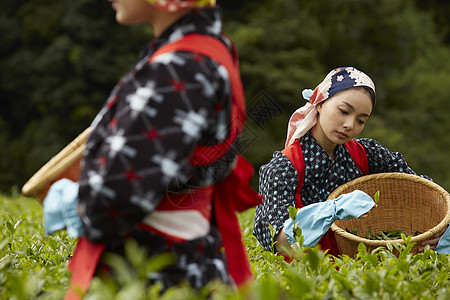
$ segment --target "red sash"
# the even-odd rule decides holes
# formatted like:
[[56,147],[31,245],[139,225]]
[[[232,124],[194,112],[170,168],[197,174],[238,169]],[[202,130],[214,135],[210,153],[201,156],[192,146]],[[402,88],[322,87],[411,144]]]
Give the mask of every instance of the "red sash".
[[[211,198],[211,188],[196,190],[195,198],[202,202],[212,200],[214,204],[216,221],[223,240],[223,244],[227,260],[229,273],[238,287],[252,279],[252,275],[249,262],[242,242],[242,238],[236,211],[242,211],[262,203],[262,197],[250,188],[249,184],[253,171],[253,166],[241,156],[237,155],[236,164],[230,175],[222,181],[214,185]],[[211,58],[228,70],[233,97],[233,101],[230,134],[223,143],[211,146],[205,145],[197,146],[191,160],[194,165],[199,166],[210,164],[223,157],[236,140],[238,134],[242,131],[245,119],[245,100],[240,75],[236,50],[234,59],[225,45],[217,39],[209,36],[198,34],[190,34],[177,41],[163,46],[152,55],[150,62],[154,61],[157,56],[167,52],[178,51],[184,51],[195,52]],[[96,267],[106,245],[94,244],[82,236],[79,241],[75,252],[69,266],[72,273],[72,277],[69,289],[65,299],[79,299],[81,294],[86,292],[94,275]],[[174,195],[170,195],[170,201],[176,203]],[[188,194],[179,194],[180,200]],[[167,197],[160,202],[165,202]]]
[[[302,151],[299,139],[297,140],[281,152],[290,160],[297,172],[298,180],[296,191],[295,204],[296,208],[301,208],[305,206],[301,198],[301,191],[305,175],[305,165]],[[364,148],[359,142],[352,140],[344,144],[358,168],[364,175],[369,174],[369,168],[366,153]],[[328,253],[336,256],[340,254],[333,232],[330,230],[320,239],[319,244],[323,250],[329,249]]]

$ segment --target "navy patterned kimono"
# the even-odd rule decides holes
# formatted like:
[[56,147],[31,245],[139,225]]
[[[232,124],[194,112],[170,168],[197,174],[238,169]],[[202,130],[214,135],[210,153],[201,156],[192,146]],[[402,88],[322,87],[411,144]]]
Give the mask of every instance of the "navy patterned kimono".
[[[259,171],[260,180],[259,185],[259,191],[265,198],[265,202],[257,207],[254,224],[253,233],[264,248],[270,250],[273,242],[269,224],[273,226],[276,236],[283,227],[284,223],[289,217],[288,208],[295,205],[295,198],[297,183],[297,173],[289,159],[279,151],[276,151],[268,164],[262,166]],[[305,179],[301,190],[302,200],[305,206],[311,204],[324,201],[338,186],[363,175],[353,161],[347,149],[342,144],[336,147],[335,157],[332,161],[310,132],[300,138],[300,143],[303,153],[305,164]],[[370,173],[397,172],[416,174],[413,170],[409,167],[401,154],[397,152],[391,152],[376,141],[371,139],[356,139],[364,147],[367,155]]]

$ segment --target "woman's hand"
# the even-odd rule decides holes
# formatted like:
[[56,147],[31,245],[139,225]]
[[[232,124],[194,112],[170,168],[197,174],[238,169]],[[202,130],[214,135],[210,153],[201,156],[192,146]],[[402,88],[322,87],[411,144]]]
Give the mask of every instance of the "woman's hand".
[[280,253],[284,253],[287,257],[291,258],[295,256],[295,251],[291,246],[288,240],[285,232],[283,228],[275,238],[276,243],[274,244],[276,252]]
[[443,230],[432,237],[431,239],[421,242],[418,251],[420,253],[424,251],[426,245],[430,245],[430,249],[434,250],[436,247],[441,237],[445,232],[447,229],[449,225],[447,225]]

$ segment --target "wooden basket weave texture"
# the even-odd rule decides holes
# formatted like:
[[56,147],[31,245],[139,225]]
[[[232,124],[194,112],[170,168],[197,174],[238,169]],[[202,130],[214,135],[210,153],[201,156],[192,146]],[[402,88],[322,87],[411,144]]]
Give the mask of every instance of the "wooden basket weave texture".
[[[335,221],[331,228],[334,232],[341,253],[352,257],[356,256],[358,243],[364,243],[369,251],[392,242],[404,244],[403,240],[370,240],[363,237],[369,229],[373,234],[388,230],[399,229],[409,236],[418,231],[422,233],[411,238],[416,243],[411,252],[416,255],[420,242],[428,239],[443,229],[450,222],[450,194],[435,183],[419,176],[402,173],[382,173],[364,176],[353,180],[339,187],[329,195],[328,199],[335,199],[340,195],[357,190],[361,190],[373,197],[377,191],[381,191],[378,206],[372,209],[368,217],[360,219],[341,220]],[[345,230],[351,230],[358,229],[358,237]]]

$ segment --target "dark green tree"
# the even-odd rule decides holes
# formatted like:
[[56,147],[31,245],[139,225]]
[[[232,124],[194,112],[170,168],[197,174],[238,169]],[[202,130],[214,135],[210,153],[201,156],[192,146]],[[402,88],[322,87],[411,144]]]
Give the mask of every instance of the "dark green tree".
[[151,32],[145,31],[144,27],[124,28],[115,22],[114,13],[107,1],[16,0],[7,0],[2,3],[0,27],[2,32],[0,46],[0,88],[2,100],[2,108],[0,114],[0,138],[2,145],[0,152],[0,185],[2,190],[14,185],[22,185],[37,169],[85,128],[89,125],[115,83],[137,57],[141,48],[151,37]]
[[[373,115],[362,135],[375,138],[392,150],[402,152],[415,171],[429,175],[449,191],[450,179],[447,171],[450,167],[448,158],[450,121],[446,116],[447,98],[445,86],[450,79],[449,26],[446,17],[450,15],[450,7],[444,1],[384,0],[377,1],[361,0],[265,0],[227,1],[218,0],[224,9],[225,29],[239,49],[242,75],[249,111],[249,118],[243,140],[243,152],[257,168],[269,160],[273,151],[283,148],[287,121],[291,113],[304,103],[300,92],[305,88],[314,88],[333,67],[352,65],[368,73],[377,84],[378,102]],[[12,185],[20,186],[44,163],[89,125],[115,83],[137,57],[142,46],[151,39],[152,35],[147,26],[129,27],[118,26],[114,18],[114,13],[107,1],[77,0],[3,0],[0,15],[0,88],[2,107],[0,111],[0,191],[7,191]]]
[[354,66],[368,73],[377,84],[378,100],[377,107],[362,136],[373,137],[393,151],[401,151],[417,172],[430,175],[435,181],[450,189],[450,182],[446,171],[450,166],[448,159],[449,140],[446,133],[450,128],[450,121],[446,120],[444,107],[448,101],[443,82],[450,80],[450,64],[447,59],[448,48],[431,12],[418,9],[413,0],[391,0],[373,1],[353,0],[281,1],[267,0],[262,3],[250,3],[246,8],[245,20],[232,22],[228,27],[229,33],[238,45],[247,100],[261,102],[262,107],[268,102],[259,100],[262,89],[273,101],[282,114],[275,114],[262,126],[253,126],[250,119],[247,133],[254,146],[247,148],[247,153],[256,167],[268,161],[273,151],[283,149],[288,117],[295,109],[305,103],[300,92],[305,88],[314,88],[332,68],[342,66]]

